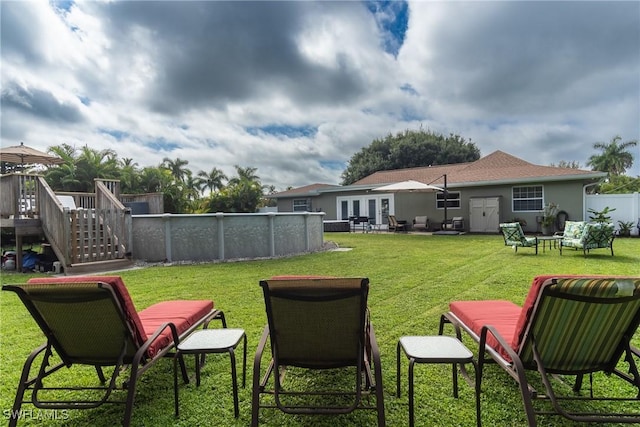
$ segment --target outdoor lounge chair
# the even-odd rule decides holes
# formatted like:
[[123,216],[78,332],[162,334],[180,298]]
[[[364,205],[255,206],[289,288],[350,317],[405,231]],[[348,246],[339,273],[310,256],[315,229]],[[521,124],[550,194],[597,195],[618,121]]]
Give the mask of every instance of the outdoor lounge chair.
[[[508,301],[460,301],[450,303],[450,311],[441,317],[440,334],[447,322],[453,324],[459,339],[463,330],[479,343],[478,378],[476,392],[479,398],[484,363],[493,360],[518,382],[529,426],[536,426],[536,414],[561,415],[573,421],[588,422],[640,423],[640,379],[636,359],[640,358],[640,350],[631,346],[630,341],[640,324],[640,277],[612,277],[540,276],[535,278],[522,308]],[[601,392],[594,392],[593,375],[599,371],[628,383],[624,390],[632,396],[603,396]],[[575,376],[574,393],[557,393],[552,384],[560,376]],[[526,371],[537,371],[546,393],[538,393],[528,380]],[[584,374],[590,376],[591,389],[586,396],[579,395]],[[622,412],[607,412],[616,403],[625,400],[634,402]],[[540,399],[550,403],[551,410],[542,411],[534,408],[533,399]],[[579,409],[566,404],[581,401]],[[597,404],[608,400],[606,408]],[[604,392],[615,390],[611,385]]]
[[512,223],[504,223],[498,224],[503,235],[505,246],[512,246],[515,250],[517,252],[518,247],[530,247],[535,248],[536,256],[538,253],[538,241],[537,237],[526,237],[519,223],[517,221]]
[[605,248],[609,248],[612,256],[614,255],[613,248],[613,243],[615,236],[613,224],[605,223],[590,223],[566,221],[565,228],[562,238],[559,242],[561,256],[563,247],[572,247],[576,249],[582,249],[584,257],[591,249]]
[[[27,284],[5,285],[1,289],[16,292],[46,337],[46,342],[31,353],[24,364],[9,422],[10,427],[17,424],[23,403],[31,403],[38,409],[89,409],[108,403],[126,404],[123,425],[129,426],[132,414],[137,378],[162,357],[175,355],[172,351],[181,340],[200,326],[206,327],[211,320],[220,319],[226,328],[223,311],[213,309],[214,303],[208,300],[168,301],[155,304],[138,313],[121,278],[117,276],[41,278],[30,279]],[[97,387],[82,385],[75,387],[45,387],[46,379],[58,371],[62,377],[62,368],[71,368],[73,364],[94,366],[101,385]],[[127,391],[126,401],[110,398],[113,390],[117,389],[116,380],[128,364],[130,369],[129,376],[123,386]],[[31,376],[32,365],[40,358],[41,362],[35,375]],[[183,378],[188,383],[184,361],[180,359]],[[104,375],[103,368],[113,369],[108,381]],[[66,371],[69,375],[71,383],[75,371]]]
[[407,231],[407,226],[406,221],[398,221],[395,216],[396,215],[388,215],[388,231],[398,232],[399,231]]
[[[380,355],[373,328],[368,318],[367,301],[369,282],[367,278],[313,278],[283,277],[259,282],[264,294],[268,324],[264,330],[254,359],[252,413],[252,426],[258,426],[260,408],[276,408],[290,414],[346,414],[358,409],[376,410],[378,427],[385,425]],[[294,379],[309,369],[314,373],[340,368],[340,373],[353,372],[354,378],[337,387],[333,382],[318,386],[326,376],[314,376],[315,386],[297,387]],[[261,377],[261,364],[268,342],[270,346],[270,359],[265,373]],[[285,368],[291,370],[291,366],[298,372],[288,372],[286,384],[284,380]],[[375,406],[370,404],[370,399],[375,395]],[[264,394],[270,394],[269,398],[260,396]]]

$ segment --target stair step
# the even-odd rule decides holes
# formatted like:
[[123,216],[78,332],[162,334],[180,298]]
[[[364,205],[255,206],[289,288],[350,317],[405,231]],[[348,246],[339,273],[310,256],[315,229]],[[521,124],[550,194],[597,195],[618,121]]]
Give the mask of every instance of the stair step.
[[133,266],[134,264],[130,259],[121,259],[98,261],[79,263],[72,263],[65,272],[68,275],[92,273],[106,271],[110,271],[129,268]]

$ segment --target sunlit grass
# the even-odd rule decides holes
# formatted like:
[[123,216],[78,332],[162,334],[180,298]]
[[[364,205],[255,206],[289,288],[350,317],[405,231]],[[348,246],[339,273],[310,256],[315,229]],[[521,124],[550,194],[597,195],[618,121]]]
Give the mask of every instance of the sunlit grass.
[[[203,371],[202,384],[198,389],[194,383],[180,385],[181,417],[176,420],[173,415],[172,365],[169,360],[161,362],[144,374],[138,388],[132,424],[150,426],[190,426],[199,425],[246,426],[250,423],[252,357],[266,320],[259,280],[275,275],[302,274],[370,277],[369,305],[382,355],[386,416],[388,426],[408,425],[408,406],[406,390],[406,359],[403,363],[403,396],[395,398],[395,352],[398,339],[404,335],[437,335],[439,317],[450,301],[462,299],[507,299],[519,304],[523,302],[533,277],[540,274],[603,274],[640,275],[640,239],[617,239],[614,245],[616,256],[612,258],[607,250],[595,250],[585,258],[581,252],[566,250],[561,257],[556,249],[535,255],[533,250],[520,249],[517,253],[504,245],[500,236],[438,236],[394,234],[330,233],[324,237],[352,250],[345,252],[326,252],[281,259],[149,268],[120,272],[138,310],[160,301],[171,299],[212,299],[225,313],[230,327],[241,327],[247,332],[249,361],[246,389],[240,389],[240,419],[234,419],[228,355],[211,355]],[[418,365],[416,369],[416,426],[465,426],[475,424],[473,390],[461,380],[459,400],[452,398],[450,368],[442,365]],[[45,341],[42,334],[14,294],[2,292],[0,296],[0,410],[5,411],[11,408],[22,364],[32,349]],[[515,382],[495,366],[487,366],[483,385],[483,425],[517,426],[526,424],[521,402]],[[375,425],[375,412],[366,410],[343,416],[291,416],[272,410],[262,410],[260,424],[274,426],[354,426]],[[64,425],[79,426],[112,426],[121,423],[123,407],[119,404],[86,411],[71,411]],[[34,275],[3,274],[2,283],[23,282]],[[574,425],[556,417],[540,419],[540,425]],[[52,425],[54,421],[25,420],[21,425]],[[83,381],[93,381],[93,371],[84,369],[80,375]],[[188,358],[189,368],[193,371],[193,359]],[[604,378],[605,388],[614,381]],[[633,343],[640,345],[638,333]]]

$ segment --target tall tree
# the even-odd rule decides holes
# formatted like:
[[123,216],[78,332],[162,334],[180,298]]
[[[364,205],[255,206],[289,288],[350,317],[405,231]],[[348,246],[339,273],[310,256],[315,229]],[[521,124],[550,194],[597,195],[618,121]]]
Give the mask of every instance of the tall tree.
[[576,161],[570,161],[560,160],[557,165],[555,163],[551,163],[550,166],[555,167],[573,169],[581,169],[582,167],[580,163]]
[[235,165],[237,176],[230,179],[226,187],[220,192],[213,195],[208,204],[208,212],[227,211],[231,212],[250,213],[255,212],[260,204],[263,194],[263,187],[257,174],[256,176],[257,168],[249,167],[243,167]]
[[134,162],[132,158],[122,158],[119,162],[119,178],[121,182],[121,193],[135,193],[140,192],[139,185],[139,176],[138,163]]
[[231,184],[235,184],[241,181],[260,182],[260,178],[256,174],[257,168],[251,167],[242,167],[238,165],[234,165],[235,170],[236,168],[237,177],[232,178],[229,182]]
[[615,136],[610,143],[598,142],[592,146],[596,149],[601,150],[601,154],[592,155],[588,160],[587,165],[598,171],[607,172],[611,175],[623,175],[628,168],[632,167],[634,158],[632,153],[626,150],[631,147],[635,147],[639,142],[632,140],[622,143],[618,143],[623,139],[619,136]]
[[184,180],[188,173],[186,166],[189,162],[187,160],[183,160],[179,158],[172,160],[168,158],[163,159],[162,167],[170,171],[176,181],[180,182]]
[[76,163],[77,171],[77,176],[84,187],[84,191],[90,192],[94,191],[95,186],[94,179],[99,178],[116,179],[118,176],[117,165],[117,153],[112,149],[96,150],[85,145],[82,149]]
[[201,190],[203,191],[207,189],[212,193],[217,190],[221,190],[224,186],[224,182],[228,179],[222,170],[215,167],[209,172],[201,171],[196,175],[198,176]]
[[456,163],[471,162],[480,158],[480,152],[476,145],[458,135],[450,134],[447,138],[443,135],[421,129],[417,131],[408,130],[393,135],[389,134],[386,138],[374,140],[371,144],[352,156],[346,169],[342,175],[342,185],[349,185],[377,171]]
[[76,166],[77,156],[77,152],[75,147],[65,143],[60,145],[49,147],[48,151],[63,159],[64,163],[59,165],[49,166],[45,174],[45,178],[47,182],[54,191],[83,191],[83,184],[77,178],[77,170]]

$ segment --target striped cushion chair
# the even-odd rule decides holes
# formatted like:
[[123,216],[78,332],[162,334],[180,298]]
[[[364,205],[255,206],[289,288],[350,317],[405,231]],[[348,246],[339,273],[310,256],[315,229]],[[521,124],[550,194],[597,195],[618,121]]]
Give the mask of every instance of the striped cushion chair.
[[[441,335],[445,324],[452,323],[459,338],[463,330],[479,343],[478,380],[475,393],[480,396],[483,364],[492,359],[518,382],[529,426],[536,426],[536,415],[541,413],[561,415],[573,421],[586,422],[640,422],[640,412],[608,412],[613,406],[601,406],[596,402],[628,400],[635,402],[629,408],[637,408],[640,403],[640,376],[637,365],[640,349],[631,346],[630,342],[640,323],[640,277],[614,277],[538,276],[534,280],[523,307],[507,301],[460,301],[451,303],[449,312],[442,315],[440,325]],[[583,376],[602,371],[613,378],[622,379],[630,385],[631,397],[595,395],[593,388],[588,397],[558,396],[549,379],[550,375],[559,374],[576,377],[574,392],[580,392]],[[538,371],[546,393],[538,393],[527,379],[526,371]],[[565,403],[573,399],[588,400],[588,413],[565,409]],[[540,411],[532,405],[534,399],[546,400],[552,407]],[[602,390],[614,390],[613,385],[607,384]]]

